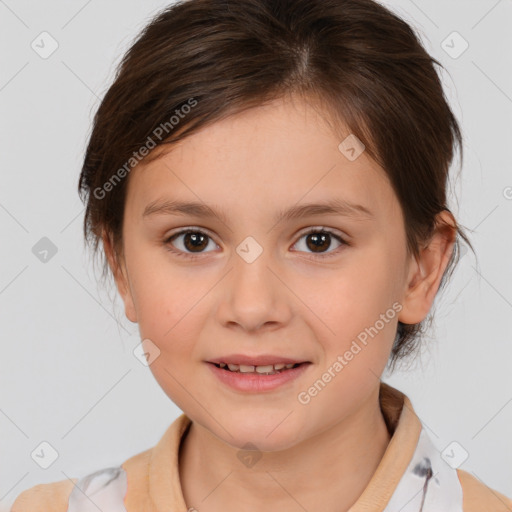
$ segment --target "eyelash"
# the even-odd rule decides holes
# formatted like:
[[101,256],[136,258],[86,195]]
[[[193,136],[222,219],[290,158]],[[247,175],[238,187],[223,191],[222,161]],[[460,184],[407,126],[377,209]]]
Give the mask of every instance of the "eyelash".
[[[197,233],[207,236],[211,241],[213,238],[205,232],[199,229],[192,229],[188,228],[175,233],[165,239],[164,244],[167,250],[180,257],[189,258],[187,259],[194,260],[200,258],[203,253],[187,253],[183,251],[172,248],[171,241],[180,236],[190,233]],[[319,254],[309,253],[313,255],[307,257],[311,259],[324,259],[336,255],[339,249],[343,246],[348,246],[352,245],[337,234],[325,228],[312,228],[309,230],[301,234],[296,243],[304,237],[310,234],[328,234],[340,242],[341,246],[334,250],[326,253],[317,253]]]

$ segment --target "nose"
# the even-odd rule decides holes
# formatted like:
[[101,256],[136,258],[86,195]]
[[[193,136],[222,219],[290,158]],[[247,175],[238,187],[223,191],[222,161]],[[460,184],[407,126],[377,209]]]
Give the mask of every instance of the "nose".
[[231,270],[223,281],[217,312],[218,318],[222,325],[230,328],[237,327],[248,332],[253,332],[263,330],[273,330],[287,324],[291,317],[291,305],[292,295],[283,282],[276,262],[272,258],[269,251],[264,250],[254,261],[246,260],[236,252],[233,256]]

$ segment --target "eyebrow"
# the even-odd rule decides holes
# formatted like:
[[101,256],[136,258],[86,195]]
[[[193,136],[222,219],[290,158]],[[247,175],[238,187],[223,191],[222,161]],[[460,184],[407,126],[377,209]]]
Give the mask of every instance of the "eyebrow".
[[[338,198],[321,203],[310,203],[299,205],[295,205],[286,210],[280,210],[273,219],[276,224],[284,220],[292,220],[308,216],[323,215],[329,214],[347,217],[362,220],[371,220],[375,218],[374,213],[365,206],[353,203],[343,199]],[[143,218],[155,215],[188,215],[206,218],[216,218],[227,225],[227,217],[224,211],[215,209],[201,202],[189,202],[173,200],[155,200],[146,206],[142,215]]]

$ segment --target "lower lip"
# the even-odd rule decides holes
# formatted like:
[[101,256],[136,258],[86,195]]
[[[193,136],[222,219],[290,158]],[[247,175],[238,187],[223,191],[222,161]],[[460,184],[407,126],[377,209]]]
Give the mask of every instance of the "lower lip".
[[240,391],[251,392],[260,392],[273,390],[299,377],[310,365],[310,363],[303,363],[296,367],[271,375],[252,373],[231,372],[218,367],[211,363],[207,363],[213,372],[222,382],[235,389]]

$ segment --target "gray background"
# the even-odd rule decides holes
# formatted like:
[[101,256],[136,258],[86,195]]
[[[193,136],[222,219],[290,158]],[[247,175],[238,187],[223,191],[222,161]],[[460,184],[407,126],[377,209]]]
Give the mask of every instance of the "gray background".
[[[115,291],[101,288],[89,254],[83,250],[81,227],[83,208],[76,191],[80,165],[95,108],[113,78],[114,69],[132,39],[156,11],[169,3],[162,1],[46,1],[0,0],[0,111],[1,149],[0,223],[1,233],[0,298],[1,351],[0,377],[0,510],[5,510],[21,491],[36,484],[77,477],[103,467],[118,464],[155,444],[180,411],[161,390],[149,371],[132,353],[139,341],[137,327],[125,319],[119,298],[112,307]],[[406,392],[440,452],[455,440],[458,457],[464,448],[470,457],[460,466],[499,491],[512,497],[512,326],[511,222],[512,217],[511,126],[512,100],[511,45],[512,4],[510,0],[449,1],[396,0],[383,2],[418,28],[428,51],[448,69],[442,75],[447,94],[465,134],[465,160],[460,180],[456,161],[450,206],[462,225],[475,230],[471,237],[478,254],[478,267],[472,252],[466,252],[447,289],[436,301],[437,320],[425,353],[416,364],[384,380]],[[47,469],[42,469],[30,455],[45,440],[58,451],[58,459]],[[44,30],[50,33],[60,46],[45,60],[30,45]],[[31,250],[45,236],[58,250],[43,263]],[[460,52],[462,42],[449,35],[455,30],[470,44],[467,50],[455,59],[442,48],[452,46],[451,52]]]

